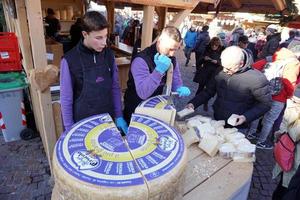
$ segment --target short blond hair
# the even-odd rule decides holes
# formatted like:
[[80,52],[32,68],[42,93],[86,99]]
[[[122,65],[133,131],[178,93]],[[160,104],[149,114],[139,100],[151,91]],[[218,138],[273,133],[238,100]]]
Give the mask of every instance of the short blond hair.
[[176,27],[172,26],[166,26],[162,31],[162,32],[160,36],[161,37],[166,36],[170,38],[179,43],[182,41],[181,33],[180,32]]

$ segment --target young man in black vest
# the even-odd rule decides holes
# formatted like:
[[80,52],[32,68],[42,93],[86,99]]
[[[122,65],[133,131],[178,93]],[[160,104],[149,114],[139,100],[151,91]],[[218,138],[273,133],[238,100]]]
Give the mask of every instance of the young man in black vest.
[[179,66],[179,64],[174,56],[176,51],[178,50],[181,44],[182,40],[181,35],[178,29],[172,26],[168,26],[163,29],[161,34],[156,42],[149,47],[138,53],[134,59],[131,64],[131,68],[129,74],[129,79],[127,83],[127,89],[125,93],[124,100],[125,107],[124,110],[124,116],[126,121],[129,122],[132,114],[139,103],[146,99],[157,95],[161,95],[163,91],[163,88],[166,82],[166,73],[172,62],[174,68],[173,73],[172,87],[172,91],[177,91],[180,97],[190,95],[190,91],[188,87],[183,86]]
[[127,124],[122,116],[121,101],[121,95],[119,83],[117,67],[115,61],[114,55],[110,49],[106,47],[108,30],[108,24],[104,16],[94,10],[86,13],[83,18],[82,31],[83,38],[75,47],[65,54],[61,62],[61,70],[60,81],[61,91],[60,95],[63,123],[66,130],[69,130],[74,123],[80,120],[93,115],[104,113],[109,113],[111,116],[116,118],[116,125],[126,133],[127,131]]

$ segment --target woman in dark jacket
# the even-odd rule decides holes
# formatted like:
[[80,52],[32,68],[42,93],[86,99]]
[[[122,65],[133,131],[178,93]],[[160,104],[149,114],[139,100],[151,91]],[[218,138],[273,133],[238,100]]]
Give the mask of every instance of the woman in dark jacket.
[[[198,67],[197,68],[195,76],[193,81],[199,84],[198,89],[196,93],[196,95],[200,93],[204,88],[215,73],[217,69],[221,66],[221,62],[220,58],[223,47],[222,47],[220,39],[217,37],[213,37],[209,43],[206,49],[204,56],[203,63]],[[204,104],[204,110],[207,111],[207,104],[208,103]]]

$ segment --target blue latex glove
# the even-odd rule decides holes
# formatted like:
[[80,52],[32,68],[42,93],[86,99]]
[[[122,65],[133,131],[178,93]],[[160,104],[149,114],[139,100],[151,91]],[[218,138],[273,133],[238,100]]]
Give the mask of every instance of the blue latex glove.
[[155,68],[160,74],[164,74],[168,69],[169,68],[171,63],[171,59],[165,55],[162,55],[158,53],[156,53],[154,57],[154,61],[156,65],[156,68]]
[[116,126],[120,129],[126,134],[127,134],[128,130],[128,126],[126,122],[123,117],[120,117],[116,118]]
[[179,96],[179,97],[188,96],[192,93],[191,92],[189,88],[184,86],[180,86],[182,87],[177,88],[176,92],[178,92]]

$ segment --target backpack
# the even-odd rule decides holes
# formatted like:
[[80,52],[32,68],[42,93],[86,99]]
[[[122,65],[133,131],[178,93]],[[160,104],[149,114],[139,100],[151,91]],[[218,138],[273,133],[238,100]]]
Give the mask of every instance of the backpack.
[[281,91],[283,89],[282,74],[283,76],[284,67],[289,63],[291,59],[287,59],[283,60],[279,60],[274,62],[270,62],[265,65],[262,71],[266,77],[269,82],[269,86],[272,95],[278,95]]

